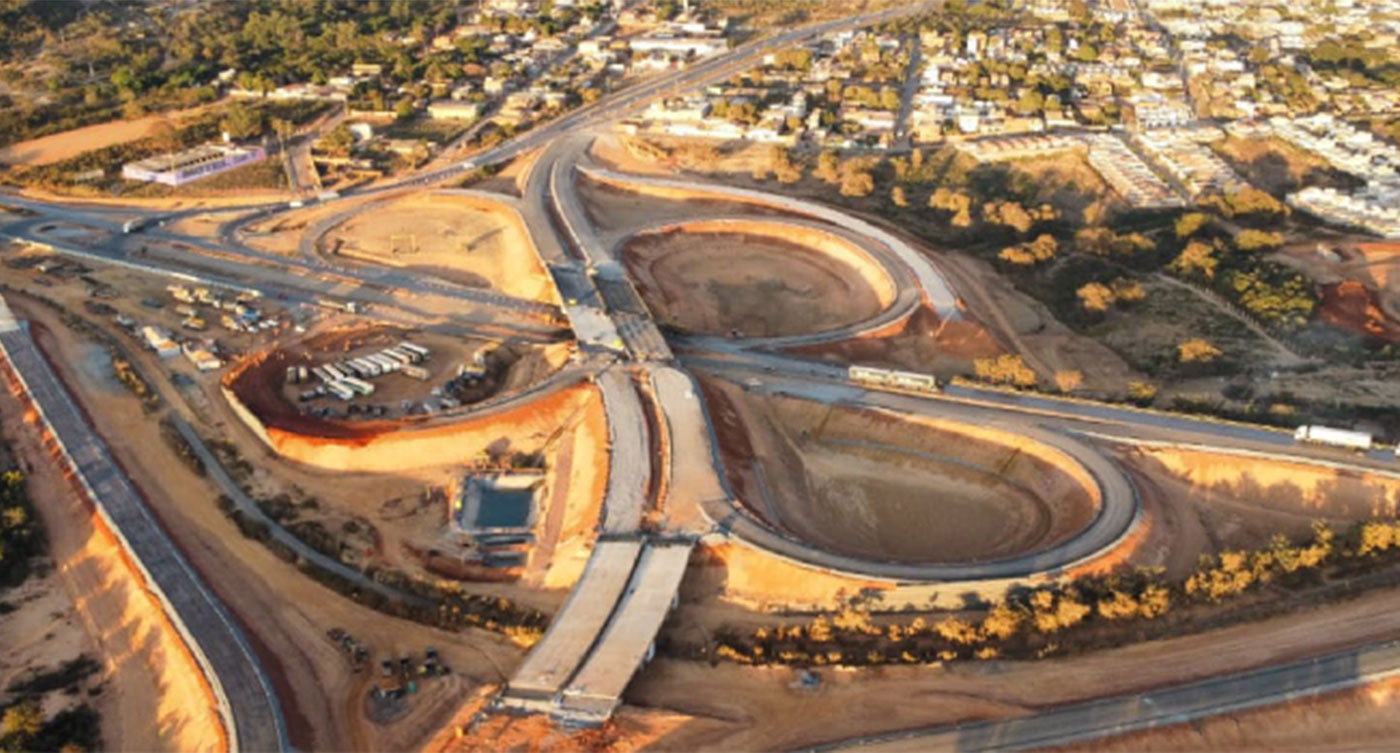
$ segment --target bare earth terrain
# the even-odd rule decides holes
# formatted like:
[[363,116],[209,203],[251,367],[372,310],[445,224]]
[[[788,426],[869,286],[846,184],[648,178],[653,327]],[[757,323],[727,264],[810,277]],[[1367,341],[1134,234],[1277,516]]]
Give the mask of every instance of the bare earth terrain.
[[816,332],[867,319],[881,311],[878,297],[853,269],[827,255],[781,241],[737,235],[675,233],[662,236],[646,236],[629,243],[624,258],[648,307],[664,321],[687,331],[719,335],[735,330],[746,336],[774,336]]
[[1007,557],[1050,546],[1077,532],[1092,519],[1093,505],[1087,492],[1066,476],[1009,446],[877,413],[749,393],[732,384],[709,379],[706,385],[732,480],[739,495],[757,515],[825,549],[873,559],[918,562],[966,562]]
[[327,252],[404,268],[467,285],[492,288],[523,298],[546,300],[551,294],[548,281],[519,222],[504,210],[486,211],[479,202],[449,195],[429,195],[404,198],[373,207],[332,230],[322,241]]

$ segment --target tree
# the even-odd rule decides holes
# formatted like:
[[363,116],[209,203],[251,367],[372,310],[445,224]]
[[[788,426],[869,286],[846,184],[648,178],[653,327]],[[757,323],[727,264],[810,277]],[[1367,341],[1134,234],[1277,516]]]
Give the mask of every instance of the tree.
[[259,110],[252,108],[241,102],[236,102],[229,106],[221,123],[221,127],[224,132],[228,133],[230,138],[236,140],[245,140],[259,137],[263,135],[265,125],[263,113]]
[[1282,245],[1284,239],[1280,233],[1250,229],[1245,229],[1235,237],[1234,242],[1237,249],[1247,252],[1269,250],[1273,250]]
[[1082,385],[1084,377],[1081,371],[1077,370],[1060,370],[1055,373],[1054,378],[1055,383],[1058,390],[1063,393],[1069,393],[1075,391]]
[[879,97],[879,105],[882,110],[895,111],[899,109],[901,104],[901,96],[896,88],[888,87],[881,90]]
[[35,699],[26,699],[14,704],[6,710],[0,723],[0,732],[5,738],[7,743],[15,750],[26,750],[30,748],[31,742],[43,728],[44,720],[42,709]]
[[1022,611],[1002,601],[992,608],[982,622],[981,629],[985,636],[999,640],[1005,640],[1016,634],[1026,619]]
[[1141,405],[1150,404],[1156,397],[1158,393],[1158,388],[1150,383],[1136,380],[1129,382],[1128,389],[1128,396],[1130,400]]
[[971,226],[972,220],[970,211],[971,205],[971,198],[962,192],[950,190],[945,187],[938,187],[930,197],[928,204],[930,208],[937,209],[951,213],[950,223],[956,227],[965,228]]
[[1116,296],[1110,287],[1101,283],[1093,282],[1084,285],[1077,289],[1076,296],[1085,310],[1100,313],[1108,311],[1116,302]]
[[1192,240],[1170,265],[1173,270],[1184,276],[1198,275],[1208,280],[1214,279],[1219,262],[1215,254],[1215,248],[1209,244]]
[[346,124],[342,123],[317,141],[316,145],[319,150],[329,155],[343,157],[349,156],[354,145],[354,137]]
[[933,628],[938,635],[948,641],[955,644],[964,645],[975,643],[978,638],[977,630],[970,624],[956,617],[948,617],[935,624]]
[[1058,248],[1058,244],[1054,237],[1048,234],[1042,234],[1032,241],[1004,248],[999,254],[999,258],[1010,263],[1021,266],[1028,266],[1052,259],[1055,255]]
[[864,197],[870,195],[874,189],[874,183],[873,176],[861,166],[852,161],[842,166],[840,191],[841,195],[851,197]]
[[894,205],[901,208],[904,208],[908,206],[908,199],[902,186],[894,186],[891,190],[891,200]]
[[1183,363],[1209,363],[1215,361],[1222,355],[1222,351],[1206,339],[1197,337],[1188,339],[1178,344],[1177,348],[1179,361]]
[[1240,189],[1211,197],[1203,203],[1214,206],[1225,216],[1231,218],[1243,216],[1260,216],[1281,214],[1286,211],[1285,206],[1269,193],[1247,186]]
[[1116,278],[1109,284],[1118,305],[1136,303],[1145,299],[1147,293],[1139,281],[1126,278]]
[[834,184],[841,180],[840,167],[840,161],[836,152],[827,150],[820,153],[814,174],[825,182]]
[[1004,354],[995,358],[979,358],[974,360],[974,372],[978,378],[991,383],[1006,384],[1023,387],[1033,386],[1036,382],[1035,372],[1023,362],[1021,356],[1012,354]]
[[1010,227],[1023,234],[1029,231],[1034,221],[1030,213],[1018,202],[1009,201],[989,202],[983,206],[983,219],[988,223]]
[[1150,239],[1138,233],[1120,235],[1105,227],[1086,227],[1077,232],[1074,239],[1075,247],[1082,252],[1102,256],[1125,256],[1154,249],[1156,244]]
[[1184,240],[1193,236],[1210,221],[1209,215],[1199,212],[1192,212],[1183,215],[1178,218],[1175,223],[1175,233],[1178,239]]

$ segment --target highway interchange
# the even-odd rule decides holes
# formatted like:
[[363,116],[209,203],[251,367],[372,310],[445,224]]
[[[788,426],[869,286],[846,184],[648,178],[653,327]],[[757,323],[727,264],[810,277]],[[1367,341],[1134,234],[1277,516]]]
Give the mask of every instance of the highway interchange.
[[[946,319],[963,315],[956,291],[927,256],[865,221],[817,204],[754,191],[614,173],[588,162],[588,133],[671,93],[716,81],[752,65],[760,56],[810,35],[877,22],[923,9],[923,4],[795,29],[616,93],[475,157],[392,183],[326,198],[347,207],[309,230],[295,259],[260,251],[247,244],[248,226],[290,209],[282,203],[232,209],[213,242],[171,231],[170,224],[208,209],[164,212],[0,196],[0,202],[34,215],[0,219],[0,233],[90,261],[248,290],[297,302],[361,302],[379,318],[419,324],[432,318],[413,302],[427,296],[451,301],[451,314],[434,325],[465,333],[543,341],[576,336],[587,357],[577,373],[592,373],[603,395],[613,453],[598,544],[578,588],[504,694],[504,705],[574,719],[601,720],[617,706],[632,672],[644,661],[680,582],[690,548],[701,541],[734,540],[821,570],[900,581],[993,581],[1058,572],[1107,551],[1129,534],[1140,515],[1134,484],[1096,443],[1175,445],[1395,474],[1395,460],[1385,451],[1354,459],[1294,444],[1289,434],[1259,427],[957,384],[934,396],[884,392],[852,385],[845,367],[776,352],[789,342],[722,338],[661,338],[617,259],[618,251],[593,229],[576,193],[580,177],[643,189],[659,187],[781,208],[803,222],[855,241],[887,268],[899,287],[900,317],[914,300]],[[1031,556],[959,565],[911,565],[839,556],[796,540],[747,514],[727,487],[713,432],[692,374],[695,369],[766,392],[1001,427],[1061,450],[1078,461],[1095,481],[1100,513],[1086,531],[1060,546]],[[393,194],[427,187],[541,149],[516,203],[536,252],[561,289],[557,308],[394,271],[338,264],[315,250],[319,233]],[[220,695],[236,749],[286,749],[276,698],[237,628],[163,534],[99,442],[24,333],[11,322],[0,335],[0,345],[94,497],[155,583],[171,597],[169,607]],[[1384,645],[1138,695],[1108,698],[1010,721],[901,732],[831,747],[968,750],[1033,748],[1175,723],[1349,686],[1400,672],[1400,649]],[[59,221],[112,231],[113,241],[85,246],[44,232]],[[120,224],[134,215],[157,226],[124,238]],[[658,438],[647,428],[645,399],[662,415]],[[183,244],[189,255],[139,250],[158,243]],[[648,525],[642,511],[655,504],[667,510],[667,519]],[[652,478],[651,454],[668,448],[658,467],[666,482]],[[817,334],[816,341],[851,337],[850,330]]]

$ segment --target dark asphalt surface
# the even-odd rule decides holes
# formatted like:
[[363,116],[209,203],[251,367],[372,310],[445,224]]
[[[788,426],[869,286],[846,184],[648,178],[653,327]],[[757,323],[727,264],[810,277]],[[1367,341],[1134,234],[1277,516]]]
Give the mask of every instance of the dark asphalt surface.
[[104,520],[142,571],[150,588],[164,604],[181,637],[202,666],[220,701],[234,751],[279,751],[289,749],[284,721],[275,691],[238,626],[163,530],[78,408],[24,328],[0,333],[0,347],[43,417]]

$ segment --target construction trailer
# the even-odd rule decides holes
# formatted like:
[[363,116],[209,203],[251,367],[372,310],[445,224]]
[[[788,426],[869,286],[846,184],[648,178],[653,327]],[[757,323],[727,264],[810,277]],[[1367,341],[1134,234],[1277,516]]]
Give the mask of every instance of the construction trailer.
[[414,365],[405,365],[401,371],[405,375],[421,381],[427,381],[430,377],[428,370],[420,366]]
[[333,381],[326,384],[328,391],[343,401],[348,401],[353,399],[357,393],[342,382],[340,381]]

